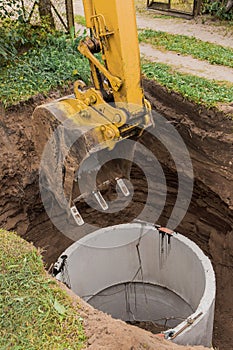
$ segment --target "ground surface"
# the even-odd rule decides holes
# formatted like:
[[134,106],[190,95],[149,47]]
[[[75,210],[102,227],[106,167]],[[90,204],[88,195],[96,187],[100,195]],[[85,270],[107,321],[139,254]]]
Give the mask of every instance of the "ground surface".
[[[145,5],[146,1],[140,0],[136,0],[135,2],[138,13],[137,16],[137,24],[138,28],[142,29],[146,28],[173,34],[178,34],[192,36],[200,40],[224,46],[233,48],[233,32],[231,28],[221,25],[217,25],[209,20],[206,20],[204,25],[201,18],[189,20],[180,18],[162,18],[156,17],[156,12],[152,11],[145,11]],[[228,81],[233,83],[233,70],[232,68],[215,65],[212,65],[207,62],[196,59],[189,56],[185,56],[172,52],[162,51],[153,47],[148,44],[141,43],[140,48],[141,54],[145,56],[149,60],[167,64],[172,66],[177,70],[184,73],[188,73],[209,79],[221,81]],[[74,5],[75,13],[82,15],[84,14],[81,1],[74,1]]]
[[[233,248],[232,244],[233,210],[232,185],[233,181],[232,154],[232,146],[233,142],[232,129],[233,125],[232,121],[219,112],[196,106],[173,93],[168,94],[165,90],[154,83],[144,81],[144,85],[147,96],[153,104],[153,108],[163,114],[169,122],[174,124],[184,140],[190,152],[193,163],[195,175],[195,186],[191,205],[187,214],[179,227],[179,231],[194,240],[212,260],[216,272],[217,282],[217,293],[214,335],[214,345],[221,350],[232,350],[233,338],[233,301],[232,297],[233,283]],[[34,146],[35,133],[34,126],[31,116],[35,106],[43,102],[43,97],[38,97],[25,105],[4,111],[0,111],[0,137],[1,152],[0,157],[1,171],[0,194],[0,225],[4,228],[17,230],[19,234],[36,245],[45,248],[44,258],[48,266],[55,261],[58,255],[73,242],[61,234],[52,224],[44,211],[40,198],[38,186],[38,172],[40,160]],[[89,338],[89,349],[139,349],[146,337],[152,349],[156,349],[151,335],[135,328],[130,327],[121,322],[117,324],[108,317],[84,305],[84,313],[87,317],[86,328]],[[166,18],[166,22],[159,18],[152,21],[156,21],[156,29],[167,30],[174,32],[180,30],[182,34],[199,36],[203,40],[214,41],[232,47],[232,37],[229,33],[225,33],[220,27],[199,24],[194,21],[184,21]],[[136,193],[133,206],[129,207],[127,211],[111,218],[94,213],[88,208],[83,207],[85,221],[94,222],[100,226],[129,221],[136,216],[145,202],[146,182],[139,170],[135,168],[133,174]],[[142,141],[149,149],[153,150],[164,169],[168,180],[169,194],[165,209],[160,218],[160,224],[166,224],[176,197],[176,186],[177,180],[174,167],[163,147],[154,140],[150,141],[145,137]],[[139,17],[148,25],[150,18],[144,18],[141,13]],[[55,93],[51,98],[56,98],[59,94]],[[146,163],[149,169],[154,165]],[[159,342],[158,349],[163,349]]]
[[29,243],[22,239],[14,233],[0,229],[0,240],[1,244],[0,259],[0,293],[1,297],[0,308],[1,319],[0,324],[0,348],[2,349],[60,349],[60,350],[69,348],[80,350],[85,347],[86,339],[83,329],[82,321],[76,311],[72,306],[72,302],[67,296],[59,287],[56,282],[49,278],[45,270],[40,253]]
[[[192,36],[203,41],[214,43],[228,47],[233,47],[233,40],[232,31],[228,32],[224,27],[219,26],[215,26],[209,22],[204,25],[200,23],[200,20],[189,20],[170,18],[172,19],[152,18],[148,17],[148,14],[140,15],[137,16],[137,23],[139,28],[145,28],[164,31],[173,34],[178,34]],[[190,56],[185,56],[172,52],[166,52],[156,49],[150,45],[142,44],[140,45],[141,53],[153,61],[164,63],[174,66],[178,71],[195,75],[209,79],[212,79],[221,81],[223,80],[233,82],[233,69],[227,67],[212,65],[206,62],[195,59]]]
[[233,47],[233,39],[232,35],[233,31],[232,26],[223,25],[219,22],[215,22],[211,20],[207,17],[200,17],[193,19],[189,20],[185,19],[172,17],[168,18],[160,16],[154,11],[147,11],[145,7],[145,1],[141,0],[135,0],[135,3],[137,11],[137,22],[138,28],[146,28],[169,33],[174,34],[186,35],[187,36],[194,37],[203,41],[213,43],[227,47]]

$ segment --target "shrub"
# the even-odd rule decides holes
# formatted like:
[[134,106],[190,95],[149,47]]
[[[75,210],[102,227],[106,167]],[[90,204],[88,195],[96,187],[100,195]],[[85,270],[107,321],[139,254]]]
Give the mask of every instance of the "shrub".
[[227,4],[228,6],[228,1],[226,0],[218,1],[204,0],[203,3],[203,8],[202,12],[204,13],[208,13],[214,16],[219,19],[227,20],[232,21],[233,19],[233,8],[229,9],[228,10]]
[[[48,28],[47,24],[44,23],[38,26],[25,22],[17,20],[13,20],[8,18],[1,21],[0,34],[0,67],[6,65],[9,61],[13,61],[17,55],[23,53],[29,49],[39,47],[45,45],[48,39],[48,32],[51,32],[51,28]],[[57,31],[53,30],[52,34],[57,37],[61,35],[61,33]]]

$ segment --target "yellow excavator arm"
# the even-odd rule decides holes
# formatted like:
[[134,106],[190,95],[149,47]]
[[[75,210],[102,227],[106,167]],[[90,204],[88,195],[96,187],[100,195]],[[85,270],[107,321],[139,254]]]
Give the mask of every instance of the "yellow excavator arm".
[[[43,127],[44,139],[49,139],[49,134],[53,128],[67,120],[73,121],[75,128],[88,129],[87,133],[79,138],[75,156],[65,157],[64,166],[65,170],[63,182],[64,190],[72,208],[74,209],[74,200],[79,197],[79,192],[76,188],[77,178],[75,178],[81,159],[107,149],[110,153],[123,139],[139,137],[144,129],[152,124],[149,102],[145,99],[141,84],[140,59],[134,2],[133,0],[83,0],[87,28],[90,30],[90,35],[80,42],[78,49],[85,58],[89,59],[93,86],[88,87],[81,80],[74,83],[74,96],[67,97],[39,107],[34,111],[35,127],[39,130]],[[116,167],[119,174],[112,176],[108,173],[108,168],[104,168],[104,175],[100,177],[102,182],[106,182],[113,177],[119,181],[119,177],[129,177],[130,170],[125,171],[126,165]],[[43,144],[39,143],[37,147],[42,155]],[[84,174],[87,184],[86,188],[88,192],[88,177]],[[119,152],[124,155],[124,144]],[[90,184],[90,191],[96,190]],[[48,174],[48,169],[44,168],[44,172]],[[91,169],[87,169],[87,173],[91,173]],[[99,194],[99,202],[103,201]]]
[[[90,60],[93,80],[97,89],[102,88],[99,84],[96,68],[109,80],[109,87],[112,91],[115,102],[121,102],[133,104],[144,107],[144,95],[141,87],[140,58],[134,4],[134,0],[112,0],[108,1],[104,0],[83,0],[86,22],[87,27],[90,29],[92,38],[89,38],[81,43],[79,47],[79,51]],[[102,53],[102,57],[104,65],[97,63],[95,58],[92,53],[95,48]]]
[[[101,105],[105,103],[114,103],[115,111],[112,111],[110,105],[105,107],[105,117],[109,120],[108,132],[105,133],[104,138],[107,141],[117,140],[124,135],[128,136],[126,128],[119,129],[129,123],[128,128],[129,134],[138,125],[145,127],[150,124],[150,104],[145,100],[141,84],[140,59],[134,3],[134,0],[113,0],[109,1],[101,0],[83,0],[86,21],[86,25],[90,30],[90,36],[80,43],[78,50],[89,60],[94,88],[90,89],[82,89],[83,84],[79,82],[75,83],[74,91],[76,99],[84,102],[84,108]],[[95,55],[101,53],[102,63]],[[114,128],[117,127],[118,131]]]

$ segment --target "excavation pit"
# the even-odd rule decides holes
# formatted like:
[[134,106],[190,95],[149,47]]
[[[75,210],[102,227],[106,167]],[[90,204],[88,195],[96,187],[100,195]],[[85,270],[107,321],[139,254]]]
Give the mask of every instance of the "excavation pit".
[[[217,284],[217,292],[213,346],[222,350],[232,350],[233,336],[231,330],[233,326],[233,300],[232,296],[233,284],[232,261],[233,243],[232,236],[233,218],[232,185],[233,178],[232,165],[232,152],[228,152],[232,147],[232,120],[223,113],[196,104],[186,100],[174,92],[169,94],[163,87],[153,81],[144,79],[144,88],[153,108],[166,117],[169,123],[175,125],[188,148],[191,156],[195,175],[195,180],[192,201],[185,217],[177,229],[197,243],[211,259],[215,269]],[[32,140],[37,137],[39,131],[36,127],[31,115],[36,106],[45,102],[44,98],[40,95],[26,104],[18,105],[6,111],[6,118],[3,114],[1,131],[2,141],[1,164],[2,171],[0,204],[1,208],[1,226],[8,230],[15,231],[25,239],[42,248],[44,260],[48,268],[73,241],[59,231],[53,224],[44,210],[40,198],[38,183],[38,170],[40,160],[37,156],[37,150]],[[140,214],[146,201],[147,185],[139,169],[134,167],[132,173],[134,183],[135,197],[133,203],[126,211],[117,215],[101,215],[93,209],[84,217],[85,221],[98,227],[108,226],[131,221]],[[165,208],[157,222],[166,226],[177,199],[177,176],[172,163],[166,151],[154,140],[150,140],[145,133],[142,143],[154,153],[162,166],[166,176],[168,191]],[[156,193],[153,198],[152,207],[159,202]],[[150,162],[149,167],[154,168],[154,163]],[[14,151],[9,153],[10,145]],[[86,206],[80,210],[84,213]],[[49,98],[54,98],[54,92]],[[155,119],[156,129],[158,124]],[[45,134],[43,129],[41,135]]]
[[57,274],[57,278],[66,284],[78,295],[94,307],[126,322],[151,322],[169,328],[165,333],[165,337],[176,343],[184,345],[202,345],[210,347],[212,342],[215,296],[215,275],[211,264],[209,260],[195,243],[178,233],[166,233],[159,228],[147,223],[139,222],[135,223],[118,225],[98,230],[84,237],[70,246],[58,259],[57,268],[62,270]]

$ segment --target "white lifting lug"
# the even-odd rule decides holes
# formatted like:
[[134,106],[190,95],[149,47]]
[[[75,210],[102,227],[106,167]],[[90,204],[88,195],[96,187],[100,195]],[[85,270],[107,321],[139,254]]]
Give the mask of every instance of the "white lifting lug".
[[77,206],[74,206],[70,208],[71,212],[72,215],[74,219],[78,226],[82,226],[84,223],[84,221],[81,215],[76,207]]

